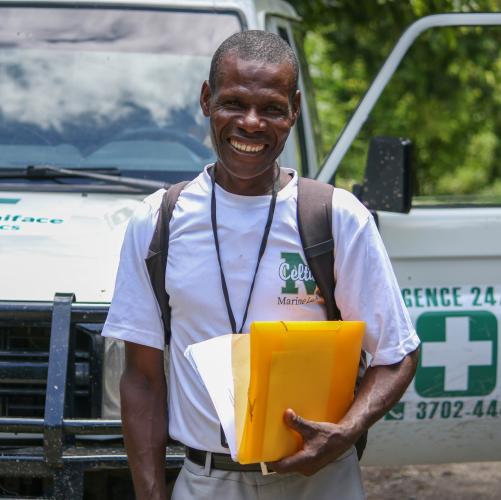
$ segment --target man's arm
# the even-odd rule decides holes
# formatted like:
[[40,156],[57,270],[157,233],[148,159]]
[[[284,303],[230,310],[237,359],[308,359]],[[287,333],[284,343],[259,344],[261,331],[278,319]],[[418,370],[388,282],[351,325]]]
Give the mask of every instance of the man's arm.
[[120,382],[121,411],[124,439],[133,479],[136,496],[137,500],[166,500],[165,465],[165,459],[167,439],[167,404],[163,354],[161,350],[125,341],[126,351],[126,367]]
[[304,441],[302,449],[292,455],[272,464],[273,470],[280,473],[297,472],[309,476],[337,458],[350,448],[365,431],[391,409],[399,400],[412,380],[417,366],[418,349],[405,357],[398,364],[370,367],[366,372],[363,378],[357,395],[347,414],[337,424],[311,421],[302,418],[290,409],[286,410],[284,417],[286,424],[301,435]]

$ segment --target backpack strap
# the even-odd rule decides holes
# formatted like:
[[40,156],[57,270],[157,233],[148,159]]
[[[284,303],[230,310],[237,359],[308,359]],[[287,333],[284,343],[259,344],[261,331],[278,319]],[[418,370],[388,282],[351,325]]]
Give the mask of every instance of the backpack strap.
[[325,302],[328,320],[341,320],[341,315],[334,298],[335,283],[334,278],[334,241],[332,233],[332,198],[334,189],[332,185],[310,179],[299,177],[298,182],[298,194],[297,211],[298,227],[303,249],[307,262]]
[[[335,188],[331,185],[310,179],[298,177],[298,190],[297,213],[298,227],[304,253],[308,264],[325,303],[328,320],[341,320],[342,316],[334,297],[335,286],[334,273],[334,239],[332,231],[332,199]],[[360,461],[367,442],[367,431],[354,443]],[[357,389],[366,367],[366,354],[362,351],[359,366],[359,373],[357,383]]]
[[160,308],[164,329],[165,345],[169,344],[171,332],[170,329],[170,323],[171,313],[169,303],[169,297],[165,288],[165,278],[169,240],[169,225],[176,203],[181,192],[190,181],[184,181],[173,185],[164,193],[160,207],[156,225],[149,248],[147,257],[145,260],[147,269],[153,289],[156,298]]

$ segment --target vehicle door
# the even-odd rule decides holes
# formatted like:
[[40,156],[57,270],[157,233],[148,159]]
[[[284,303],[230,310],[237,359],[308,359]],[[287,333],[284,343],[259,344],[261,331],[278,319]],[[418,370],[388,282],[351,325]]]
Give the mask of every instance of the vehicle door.
[[[500,76],[501,60],[497,49],[501,38],[500,15],[441,15],[422,19],[406,32],[365,96],[326,163],[320,177],[328,181],[335,172],[337,184],[349,188],[357,181],[363,199],[368,177],[364,180],[363,166],[371,138],[378,136],[407,137],[413,144],[414,185],[411,210],[407,213],[383,211],[380,204],[372,206],[401,288],[402,294],[422,343],[416,377],[398,404],[370,431],[365,463],[392,464],[492,460],[501,460],[501,379],[499,341],[501,314],[501,170],[499,166],[500,101],[497,96],[496,86]],[[382,154],[380,169],[383,176],[384,162],[395,160]],[[406,55],[409,44],[423,31],[421,36]],[[475,24],[499,25],[495,27],[464,27]],[[385,192],[387,200],[400,194]],[[420,76],[413,81],[408,75]]]

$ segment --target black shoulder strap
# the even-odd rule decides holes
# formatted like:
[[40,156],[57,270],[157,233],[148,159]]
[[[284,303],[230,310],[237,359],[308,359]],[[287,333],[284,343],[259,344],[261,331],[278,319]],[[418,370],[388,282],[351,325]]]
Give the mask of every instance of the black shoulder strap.
[[298,182],[298,193],[297,212],[298,226],[304,253],[309,267],[315,279],[317,285],[325,301],[328,320],[341,320],[341,315],[334,298],[335,283],[334,278],[334,242],[332,232],[332,208],[333,186],[310,179],[299,177]]
[[169,297],[165,288],[165,276],[167,260],[169,240],[169,223],[177,201],[180,194],[189,181],[184,181],[173,185],[164,193],[154,233],[150,244],[147,258],[145,259],[146,265],[155,296],[160,307],[164,329],[165,343],[168,346],[170,339],[170,314]]
[[[299,177],[298,182],[298,191],[297,212],[298,226],[303,249],[307,262],[326,305],[327,315],[328,320],[341,320],[341,313],[335,301],[334,293],[335,289],[334,270],[334,239],[332,229],[332,199],[334,191],[334,186],[310,179]],[[367,442],[367,431],[355,442],[358,458],[361,459]],[[357,386],[365,371],[366,363],[365,352],[361,353]]]

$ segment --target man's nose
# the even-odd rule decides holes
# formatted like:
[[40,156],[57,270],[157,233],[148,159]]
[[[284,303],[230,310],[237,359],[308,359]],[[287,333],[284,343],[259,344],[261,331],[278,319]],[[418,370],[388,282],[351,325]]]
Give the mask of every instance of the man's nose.
[[258,111],[254,108],[249,108],[251,109],[246,110],[241,117],[239,125],[241,128],[248,132],[253,132],[263,130],[265,123]]

